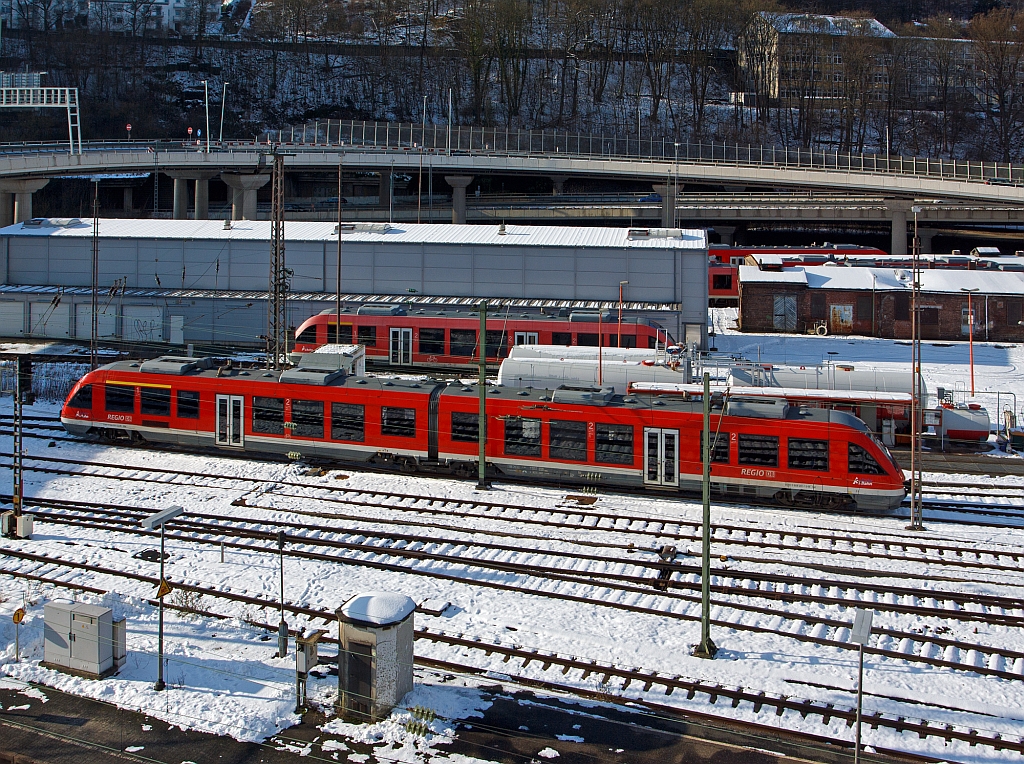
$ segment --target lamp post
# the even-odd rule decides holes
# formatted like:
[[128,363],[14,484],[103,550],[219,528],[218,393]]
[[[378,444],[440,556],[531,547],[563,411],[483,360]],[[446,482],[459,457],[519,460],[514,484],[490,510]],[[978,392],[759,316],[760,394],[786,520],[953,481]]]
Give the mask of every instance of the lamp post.
[[146,530],[153,530],[158,527],[160,531],[160,581],[157,596],[159,604],[158,629],[158,675],[154,687],[154,691],[163,691],[165,687],[163,676],[163,650],[164,598],[171,590],[165,579],[164,571],[165,559],[165,546],[164,527],[167,522],[184,513],[184,508],[180,506],[172,506],[166,509],[142,519],[141,524]]
[[340,344],[341,293],[342,279],[342,206],[343,178],[343,154],[339,152],[338,179],[338,205],[337,209],[338,215],[337,260],[336,287],[336,318],[337,320],[335,341]]
[[222,145],[223,139],[223,130],[225,113],[226,97],[226,93],[229,82],[223,82],[222,99],[222,104],[220,120],[219,136],[218,143]]
[[210,131],[209,108],[209,93],[208,80],[203,80],[205,97],[204,96],[205,108],[206,134],[207,134],[206,147],[206,153],[210,153]]
[[702,502],[703,506],[702,529],[701,600],[701,640],[693,652],[693,656],[713,660],[718,650],[710,635],[710,485],[711,463],[710,417],[711,407],[710,374],[704,371],[702,405],[703,409],[702,456]]
[[674,159],[674,189],[672,205],[673,205],[672,214],[672,225],[673,229],[677,228],[677,215],[678,193],[679,182],[678,169],[678,155],[679,143],[674,141],[675,156]]
[[979,292],[979,288],[961,288],[961,292],[967,292],[968,298],[969,342],[969,356],[971,387],[971,393],[972,399],[975,395],[975,382],[974,365],[973,342],[973,327],[975,322],[972,299],[973,293]]
[[623,287],[629,284],[629,280],[619,281],[618,327],[617,328],[617,347],[621,349],[621,329],[622,321],[623,299]]

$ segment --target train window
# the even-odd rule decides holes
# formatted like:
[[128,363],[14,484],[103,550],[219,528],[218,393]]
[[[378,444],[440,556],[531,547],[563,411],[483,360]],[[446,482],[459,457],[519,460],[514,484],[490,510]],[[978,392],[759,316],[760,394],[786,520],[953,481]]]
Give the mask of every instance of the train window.
[[577,346],[583,346],[594,347],[598,346],[598,333],[578,333],[577,338]]
[[171,401],[171,390],[168,388],[161,388],[141,387],[141,394],[140,413],[143,415],[170,417]]
[[322,401],[292,400],[292,421],[294,425],[293,434],[300,437],[324,438],[324,405]]
[[295,337],[295,344],[316,344],[317,340],[316,333],[316,325],[311,325],[305,329]]
[[732,281],[733,279],[732,274],[712,274],[712,288],[715,290],[732,290]]
[[357,343],[369,347],[376,347],[376,326],[357,326]]
[[848,469],[850,473],[876,475],[882,475],[886,473],[870,453],[860,446],[850,443],[848,446]]
[[551,458],[558,459],[583,462],[587,461],[587,427],[585,422],[551,420],[549,424],[549,453]]
[[199,393],[196,391],[181,390],[177,392],[177,414],[178,418],[199,419]]
[[508,417],[504,423],[504,450],[506,455],[531,456],[541,456],[541,419],[518,417]]
[[109,384],[105,386],[105,410],[110,412],[133,413],[135,408],[135,390],[134,386],[111,385]]
[[829,471],[829,441],[798,439],[789,438],[788,443],[788,468],[793,469],[824,471]]
[[419,352],[424,354],[443,355],[445,350],[444,328],[421,328],[419,331]]
[[387,435],[406,437],[414,437],[416,433],[415,421],[416,417],[415,409],[391,407],[382,407],[382,419],[381,430],[382,434]]
[[496,330],[496,331],[486,331],[486,351],[487,357],[501,358],[507,355],[507,349],[508,335],[506,331]]
[[744,434],[740,433],[738,437],[738,463],[741,464],[771,467],[778,467],[779,438],[775,436]]
[[453,412],[451,416],[451,440],[461,442],[478,442],[479,423],[478,414],[474,413]]
[[476,337],[477,335],[475,330],[462,330],[452,329],[450,332],[450,353],[454,356],[473,356],[476,351]]
[[634,460],[633,427],[628,425],[599,424],[596,427],[595,450],[595,461],[599,463],[614,464],[632,464]]
[[344,324],[339,327],[337,324],[328,324],[327,342],[331,344],[352,344],[352,326],[348,324]]
[[74,395],[68,403],[69,407],[84,409],[92,409],[92,385],[85,385],[78,389]]
[[570,346],[572,342],[572,336],[570,332],[552,332],[552,336],[551,345],[561,345]]
[[363,405],[357,404],[351,404],[331,403],[331,438],[337,440],[363,442],[365,438],[364,433],[365,409]]
[[[730,433],[726,432],[710,432],[711,446],[711,461],[714,463],[730,463]],[[703,431],[699,431],[698,435],[700,439],[700,446],[703,460]]]
[[252,429],[253,433],[261,434],[284,435],[284,399],[254,396],[252,400],[252,410],[253,416]]

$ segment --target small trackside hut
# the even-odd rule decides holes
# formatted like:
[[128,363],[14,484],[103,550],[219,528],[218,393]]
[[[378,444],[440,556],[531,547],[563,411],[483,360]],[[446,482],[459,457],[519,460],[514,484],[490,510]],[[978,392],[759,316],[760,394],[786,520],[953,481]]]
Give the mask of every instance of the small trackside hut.
[[413,616],[416,606],[413,600],[402,594],[376,591],[356,595],[338,609],[339,629],[339,690],[337,711],[344,716],[362,721],[376,722],[386,717],[405,695],[413,690],[413,649],[414,631]]

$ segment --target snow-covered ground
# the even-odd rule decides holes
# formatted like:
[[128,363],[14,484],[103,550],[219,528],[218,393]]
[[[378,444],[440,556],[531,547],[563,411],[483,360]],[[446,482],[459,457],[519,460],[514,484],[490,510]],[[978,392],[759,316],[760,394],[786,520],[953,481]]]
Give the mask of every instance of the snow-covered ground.
[[[628,667],[849,707],[854,703],[856,652],[789,638],[784,632],[814,633],[801,615],[853,622],[853,608],[747,599],[777,610],[772,617],[737,611],[724,596],[713,607],[713,618],[774,629],[769,634],[717,626],[712,634],[721,651],[713,663],[690,657],[700,626],[691,621],[606,607],[597,601],[623,599],[604,587],[573,584],[573,592],[593,601],[567,602],[536,593],[488,588],[485,582],[530,583],[526,578],[472,565],[473,543],[515,544],[522,550],[492,554],[493,561],[521,562],[573,552],[618,554],[629,542],[649,551],[664,542],[655,532],[641,538],[624,531],[549,528],[496,518],[469,518],[331,503],[326,488],[340,486],[551,508],[566,504],[564,491],[503,484],[482,495],[471,482],[347,471],[312,476],[299,466],[84,444],[28,439],[28,454],[237,476],[258,482],[123,482],[95,477],[27,473],[27,496],[109,502],[156,510],[172,504],[273,529],[275,521],[311,522],[309,511],[322,513],[315,523],[339,528],[317,536],[352,540],[360,527],[367,537],[392,532],[451,538],[449,553],[464,555],[464,562],[410,564],[405,572],[359,566],[361,554],[338,551],[337,560],[285,560],[287,601],[330,611],[360,591],[387,590],[453,603],[441,616],[416,615],[417,627]],[[0,575],[0,612],[5,616],[24,603],[29,611],[21,633],[22,661],[14,664],[14,629],[9,617],[0,617],[0,669],[8,676],[106,700],[185,727],[256,741],[294,724],[294,660],[275,658],[276,640],[246,622],[277,623],[277,611],[243,607],[208,596],[201,606],[230,618],[217,620],[167,613],[167,692],[154,693],[156,625],[152,588],[118,576],[41,566],[0,555],[0,569],[30,571],[113,593],[78,597],[108,605],[128,619],[129,661],[116,677],[94,683],[40,667],[42,604],[47,598],[72,596],[70,591]],[[1007,738],[1024,737],[1024,673],[1018,681],[869,655],[865,667],[865,710],[1000,733]],[[320,750],[346,758],[351,743],[371,744],[376,754],[403,761],[445,761],[445,754],[434,746],[451,739],[459,720],[481,713],[488,703],[467,676],[448,683],[420,670],[415,691],[390,719],[368,728],[329,721]],[[965,570],[937,562],[867,560],[835,551],[766,552],[760,562],[739,544],[719,540],[713,552],[730,558],[714,564],[740,579],[743,572],[805,572],[823,564],[870,572],[870,587],[920,585],[922,602],[945,591],[1019,598],[1024,576],[1008,571]],[[175,581],[277,601],[277,548],[230,549],[222,563],[218,545],[176,539],[168,543],[167,576]],[[155,577],[157,566],[132,556],[155,545],[152,538],[40,521],[31,541],[0,540],[0,547]],[[718,348],[780,363],[817,363],[837,349],[839,360],[908,363],[909,348],[878,339],[738,335],[720,326]],[[905,536],[904,521],[716,505],[712,520],[772,532],[831,531]],[[875,625],[1024,652],[1024,635],[1019,627],[893,613],[873,591],[863,604],[878,607]],[[777,718],[774,709],[707,701],[632,685],[626,696],[847,740],[854,734],[842,721],[789,713]],[[502,657],[420,640],[416,654],[486,668],[492,678],[513,674],[589,689],[616,690],[577,673],[502,662]],[[1016,760],[1019,755],[865,727],[867,745],[918,752],[965,762]],[[698,520],[701,507],[691,501],[600,494],[592,510],[642,519]],[[1020,348],[975,345],[978,388],[1023,390],[1024,352]],[[1024,555],[1024,531],[934,524],[924,538]],[[926,349],[925,372],[931,386],[965,381],[966,347]],[[652,591],[649,595],[627,595],[643,606],[683,615],[699,612],[696,606]],[[430,707],[439,715],[426,736],[405,729],[413,706]],[[323,676],[310,681],[310,696],[325,710],[332,705],[336,678]],[[1021,672],[1023,661],[1002,661],[1003,670]],[[1024,477],[999,479],[998,485],[1024,485]],[[412,521],[447,524],[447,530],[412,525]],[[454,577],[452,581],[429,576],[431,569]],[[960,476],[966,482],[991,482],[976,476]],[[53,411],[53,406],[39,405],[29,413]],[[292,628],[308,624],[290,615]],[[899,648],[884,636],[875,643]],[[281,486],[285,480],[309,487]],[[0,470],[0,485],[11,476]]]

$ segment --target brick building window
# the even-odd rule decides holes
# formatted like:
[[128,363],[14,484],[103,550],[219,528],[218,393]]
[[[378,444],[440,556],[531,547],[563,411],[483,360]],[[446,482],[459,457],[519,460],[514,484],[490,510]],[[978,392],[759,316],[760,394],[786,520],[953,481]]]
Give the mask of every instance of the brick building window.
[[939,326],[939,309],[935,307],[921,307],[921,322],[922,326]]
[[1006,317],[1008,326],[1018,326],[1024,317],[1022,314],[1022,305],[1024,302],[1019,298],[1011,298],[1006,300]]
[[823,320],[828,318],[828,314],[826,302],[826,295],[823,293],[812,293],[810,299],[810,312],[812,320]]
[[856,301],[856,320],[861,321],[868,321],[872,320],[873,306],[873,302],[872,295],[858,295]]
[[910,321],[910,295],[902,293],[896,293],[894,301],[894,320],[901,321]]

